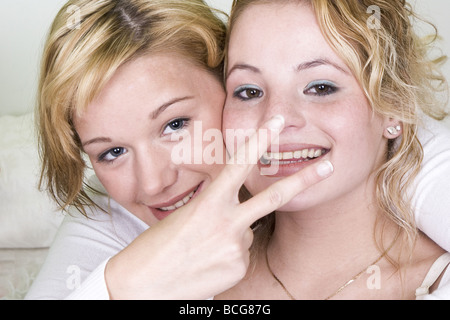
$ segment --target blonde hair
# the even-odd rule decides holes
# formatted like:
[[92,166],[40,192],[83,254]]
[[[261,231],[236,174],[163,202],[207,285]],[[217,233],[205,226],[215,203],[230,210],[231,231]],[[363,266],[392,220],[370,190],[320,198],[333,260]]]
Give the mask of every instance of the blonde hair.
[[86,166],[81,145],[73,124],[73,117],[76,112],[82,112],[99,93],[120,66],[129,61],[143,55],[155,53],[174,53],[191,60],[195,64],[213,74],[221,81],[223,74],[223,64],[226,29],[224,22],[201,0],[74,0],[67,2],[57,15],[50,30],[43,55],[40,78],[37,111],[39,144],[42,161],[40,188],[45,184],[50,194],[63,210],[72,205],[86,215],[84,205],[95,205],[88,195],[88,187],[83,179]]
[[[303,0],[313,8],[323,35],[330,45],[349,67],[360,84],[375,113],[399,120],[403,122],[403,135],[396,141],[390,140],[385,164],[377,171],[377,196],[380,209],[392,221],[396,223],[406,236],[407,242],[412,247],[418,233],[407,192],[419,170],[423,157],[422,147],[417,137],[417,130],[422,113],[440,120],[446,116],[445,108],[447,99],[442,101],[437,98],[437,93],[443,92],[446,99],[448,86],[438,67],[446,59],[442,56],[434,60],[428,56],[432,44],[437,38],[437,32],[432,36],[421,39],[415,33],[413,27],[414,20],[421,20],[405,0],[345,0],[341,1],[323,0]],[[229,20],[228,41],[234,25],[244,10],[252,5],[274,3],[266,0],[235,0]],[[258,222],[255,234],[255,244],[260,243],[263,249],[274,227],[275,219],[272,215]],[[379,9],[380,19],[371,24],[367,22],[371,16],[369,7]]]

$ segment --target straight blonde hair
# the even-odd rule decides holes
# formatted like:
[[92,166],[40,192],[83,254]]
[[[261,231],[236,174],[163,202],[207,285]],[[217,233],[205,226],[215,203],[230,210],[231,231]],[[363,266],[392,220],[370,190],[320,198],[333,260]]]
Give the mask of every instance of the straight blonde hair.
[[86,215],[85,206],[95,205],[88,195],[89,188],[83,179],[86,166],[80,141],[73,125],[73,115],[82,112],[98,94],[121,65],[142,55],[157,53],[175,53],[222,79],[226,28],[225,24],[212,9],[201,0],[73,0],[66,3],[57,15],[50,30],[43,55],[38,92],[37,112],[39,145],[42,162],[40,188],[45,187],[63,210],[72,205]]

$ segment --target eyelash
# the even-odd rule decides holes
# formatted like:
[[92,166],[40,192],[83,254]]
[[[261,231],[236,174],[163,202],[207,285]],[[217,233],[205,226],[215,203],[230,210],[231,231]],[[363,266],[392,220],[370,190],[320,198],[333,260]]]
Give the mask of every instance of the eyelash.
[[[260,98],[263,96],[263,92],[262,91],[259,87],[255,86],[247,85],[243,85],[245,86],[241,86],[236,89],[233,94],[233,97],[237,98],[242,101],[248,101],[253,99]],[[247,93],[251,93],[249,92],[253,91],[258,94],[257,95],[256,97],[248,97],[243,97],[242,94],[246,92]]]
[[[110,149],[103,153],[98,156],[97,162],[111,164],[128,151],[125,148],[121,147],[116,147],[111,149]],[[177,122],[181,123],[181,127],[177,129],[172,128],[172,130],[177,131],[186,128],[190,119],[184,118],[178,118],[180,119],[175,119],[169,122],[164,128],[163,133],[172,125],[173,125]],[[111,156],[115,159],[105,159],[109,156]],[[112,154],[115,153],[115,155]]]
[[[335,93],[340,90],[334,83],[327,81],[314,81],[305,88],[303,92],[306,95],[312,95],[322,97],[330,95]],[[264,93],[261,89],[255,86],[247,85],[236,88],[234,92],[233,97],[240,99],[242,101],[247,101],[263,97]],[[322,87],[321,91],[326,89],[326,92],[319,92],[319,87]],[[249,94],[252,90],[254,97],[249,97]],[[243,96],[243,93],[247,93],[246,97]],[[313,89],[317,92],[309,92]]]
[[[117,147],[110,149],[99,156],[97,162],[111,164],[121,156],[127,152],[127,151],[125,148],[121,147]],[[116,152],[114,151],[119,151],[116,153],[120,153],[120,155],[114,156],[112,156],[112,153]],[[110,155],[115,158],[110,160],[109,159],[105,159],[109,156],[107,155]]]
[[[308,85],[303,92],[306,95],[312,95],[322,97],[330,95],[335,93],[340,89],[333,83],[328,81],[324,81],[323,80],[319,81],[315,81],[309,84]],[[327,91],[323,93],[319,93],[317,89],[320,87],[324,87]],[[316,93],[310,93],[309,91],[313,89],[315,89]]]
[[[165,133],[168,128],[169,130],[169,128],[175,132],[186,128],[189,124],[190,120],[189,118],[176,118],[178,119],[171,120],[164,128],[162,134],[164,135],[169,134],[171,133]],[[181,127],[179,128],[170,128],[170,126],[176,123],[177,122],[181,123]]]

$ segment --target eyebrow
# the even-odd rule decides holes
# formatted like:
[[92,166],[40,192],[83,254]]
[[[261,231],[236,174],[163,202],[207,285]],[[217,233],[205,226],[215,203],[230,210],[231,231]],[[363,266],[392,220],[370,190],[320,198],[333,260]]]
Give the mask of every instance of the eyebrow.
[[[317,67],[324,65],[329,65],[342,72],[346,74],[350,74],[345,69],[341,67],[337,64],[327,59],[321,58],[299,64],[295,69],[298,72]],[[233,66],[228,73],[227,77],[233,72],[236,70],[247,70],[256,73],[261,73],[261,70],[258,68],[247,64],[241,63],[240,63]]]
[[172,106],[177,103],[188,100],[194,99],[194,96],[184,96],[186,97],[176,98],[174,99],[166,103],[165,103],[156,110],[155,111],[151,113],[151,118],[154,120],[162,113],[168,108]]
[[317,59],[299,64],[296,68],[296,70],[300,72],[301,71],[321,66],[326,65],[332,66],[333,67],[346,74],[348,74],[348,71],[347,71],[343,68],[337,64],[327,59],[319,58],[321,59]]
[[255,73],[261,73],[261,70],[256,67],[247,64],[243,64],[244,63],[240,64],[235,64],[229,71],[227,75],[227,77],[236,70],[247,70],[251,71]]
[[[160,106],[158,109],[151,113],[151,119],[155,120],[156,118],[168,108],[172,106],[177,103],[187,100],[195,99],[194,98],[194,96],[185,96],[187,97],[176,98]],[[87,142],[83,143],[82,146],[84,148],[88,145],[90,145],[96,143],[110,143],[113,141],[109,138],[105,137],[98,137],[87,141]]]
[[90,140],[82,144],[83,149],[88,145],[98,143],[110,143],[113,141],[109,138],[105,137],[99,137]]

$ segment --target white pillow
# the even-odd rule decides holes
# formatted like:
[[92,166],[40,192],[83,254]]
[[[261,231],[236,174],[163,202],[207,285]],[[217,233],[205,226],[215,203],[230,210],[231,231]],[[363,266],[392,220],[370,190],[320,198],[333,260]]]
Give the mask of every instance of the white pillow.
[[63,217],[63,213],[57,210],[55,205],[46,193],[39,191],[37,187],[39,176],[39,159],[35,134],[35,127],[32,113],[17,117],[11,116],[0,116],[0,244],[0,248],[44,248],[49,246]]

